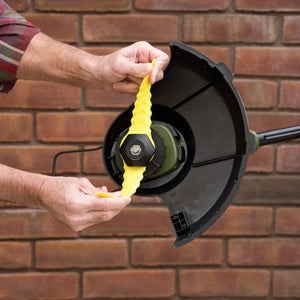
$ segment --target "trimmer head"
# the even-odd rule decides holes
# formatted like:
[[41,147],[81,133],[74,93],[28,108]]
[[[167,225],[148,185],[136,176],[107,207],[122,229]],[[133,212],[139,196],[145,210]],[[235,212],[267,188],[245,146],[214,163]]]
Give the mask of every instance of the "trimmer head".
[[[146,196],[160,196],[168,206],[172,223],[177,236],[174,246],[179,247],[194,239],[204,232],[220,217],[231,202],[239,187],[246,168],[248,155],[255,152],[259,137],[248,129],[248,124],[245,109],[239,95],[232,82],[234,74],[222,63],[216,64],[203,54],[192,48],[177,42],[172,42],[170,46],[171,50],[171,61],[165,72],[164,79],[152,86],[152,135],[155,145],[155,153],[149,161],[140,186],[135,194]],[[123,179],[123,168],[120,147],[121,141],[128,131],[133,109],[133,104],[117,117],[106,134],[103,151],[103,157],[107,172],[115,183],[121,187]],[[293,137],[300,136],[300,127],[298,131]],[[122,149],[124,154],[127,149]]]

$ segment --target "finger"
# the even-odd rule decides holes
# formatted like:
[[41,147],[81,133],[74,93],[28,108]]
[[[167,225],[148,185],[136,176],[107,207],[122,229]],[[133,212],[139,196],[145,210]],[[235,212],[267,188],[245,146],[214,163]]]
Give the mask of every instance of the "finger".
[[97,188],[86,178],[79,178],[75,181],[74,182],[74,187],[77,191],[77,188],[79,188],[79,192],[80,191],[87,195],[94,195],[96,191],[97,193],[98,188]]
[[102,186],[101,189],[103,192],[107,193],[108,191],[107,187],[106,186]]
[[130,197],[118,197],[110,198],[112,197],[106,198],[100,198],[96,196],[92,197],[91,195],[88,200],[88,201],[85,202],[85,210],[88,211],[104,211],[117,210],[121,210],[130,203],[131,199]]
[[111,220],[113,218],[121,212],[121,210],[112,210],[107,212],[99,211],[92,211],[87,214],[85,218],[85,224],[89,224],[89,226],[97,224],[102,222]]
[[168,55],[164,52],[158,49],[155,49],[155,51],[153,54],[153,60],[155,57],[155,63],[151,73],[149,79],[152,84],[159,80],[161,80],[163,77],[163,72],[169,63],[170,59]]
[[157,64],[156,62],[149,77],[149,80],[151,84],[153,84],[158,81],[162,79],[163,77],[164,64],[163,66],[162,64],[158,62]]
[[164,75],[163,71],[158,71],[158,73],[152,72],[149,77],[149,81],[152,85],[153,84],[158,81],[163,79]]
[[95,192],[97,193],[100,192],[107,193],[108,191],[106,187],[97,187]]
[[129,79],[128,82],[132,82],[138,84],[136,85],[140,85],[143,79],[144,78],[140,78],[133,76],[129,75],[128,78]]
[[151,72],[152,68],[152,66],[150,62],[148,63],[137,63],[132,62],[128,63],[127,67],[129,76],[133,76],[137,78],[142,78],[149,74]]
[[123,93],[135,94],[137,93],[139,89],[139,85],[133,82],[129,82],[123,81],[122,82],[118,82],[113,84],[113,89],[118,92]]
[[116,197],[122,197],[122,192],[120,191],[114,191],[116,192],[112,192],[110,193]]

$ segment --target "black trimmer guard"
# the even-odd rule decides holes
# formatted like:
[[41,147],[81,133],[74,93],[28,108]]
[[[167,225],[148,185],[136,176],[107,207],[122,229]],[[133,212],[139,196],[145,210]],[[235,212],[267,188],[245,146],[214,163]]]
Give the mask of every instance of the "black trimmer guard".
[[[168,206],[170,218],[177,236],[174,246],[179,247],[193,240],[209,228],[223,213],[230,204],[240,185],[245,171],[248,155],[254,153],[258,146],[282,141],[288,139],[300,137],[300,126],[293,127],[257,134],[249,130],[245,109],[241,99],[232,82],[233,74],[223,63],[217,64],[198,51],[181,43],[173,42],[169,45],[171,49],[171,61],[165,72],[164,79],[152,86],[152,123],[167,127],[178,142],[178,163],[172,172],[158,176],[152,176],[143,180],[136,194],[146,196],[160,196]],[[121,187],[123,178],[115,161],[120,161],[118,142],[130,127],[133,105],[118,116],[108,131],[105,139],[103,153],[104,162],[108,173],[116,184]]]

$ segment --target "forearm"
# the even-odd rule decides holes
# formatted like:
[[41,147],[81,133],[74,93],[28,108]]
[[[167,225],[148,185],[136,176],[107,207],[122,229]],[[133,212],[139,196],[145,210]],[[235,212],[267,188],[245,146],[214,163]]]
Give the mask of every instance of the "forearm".
[[95,72],[96,68],[99,69],[98,65],[101,64],[101,56],[96,56],[88,53],[80,49],[54,40],[42,33],[38,33],[33,38],[27,48],[21,60],[17,73],[17,79],[37,80],[50,81],[85,87],[93,86],[96,84],[101,88],[102,81],[99,71]]
[[40,187],[41,187],[46,177],[47,176],[26,172],[19,170],[0,164],[0,199],[17,203],[21,205],[33,207],[39,207],[40,205],[38,197]]
[[[77,86],[104,89],[113,92],[119,92],[136,94],[142,79],[150,73],[149,79],[152,84],[157,81],[163,78],[163,72],[169,61],[169,57],[163,52],[153,47],[148,42],[138,42],[114,52],[108,55],[102,56],[93,55],[87,52],[77,48],[54,40],[42,33],[38,33],[33,37],[22,58],[17,73],[17,78],[22,79],[51,81],[73,85]],[[154,67],[152,68],[151,61],[155,58],[156,60]]]
[[98,198],[95,194],[100,191],[108,192],[106,188],[102,189],[94,187],[86,178],[59,177],[55,177],[26,172],[17,170],[0,164],[0,199],[17,203],[21,205],[32,207],[39,207],[45,209],[57,219],[65,223],[73,230],[78,231],[103,221],[108,221],[121,211],[130,201],[130,197],[123,197],[117,192],[112,194],[116,197],[110,198]]

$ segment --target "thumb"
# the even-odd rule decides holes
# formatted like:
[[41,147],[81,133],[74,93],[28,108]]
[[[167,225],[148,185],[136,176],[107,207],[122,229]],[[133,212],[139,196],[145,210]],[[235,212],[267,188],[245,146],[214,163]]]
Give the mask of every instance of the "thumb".
[[133,76],[135,77],[142,78],[151,73],[152,67],[151,63],[133,63],[133,62],[128,65],[128,74]]

